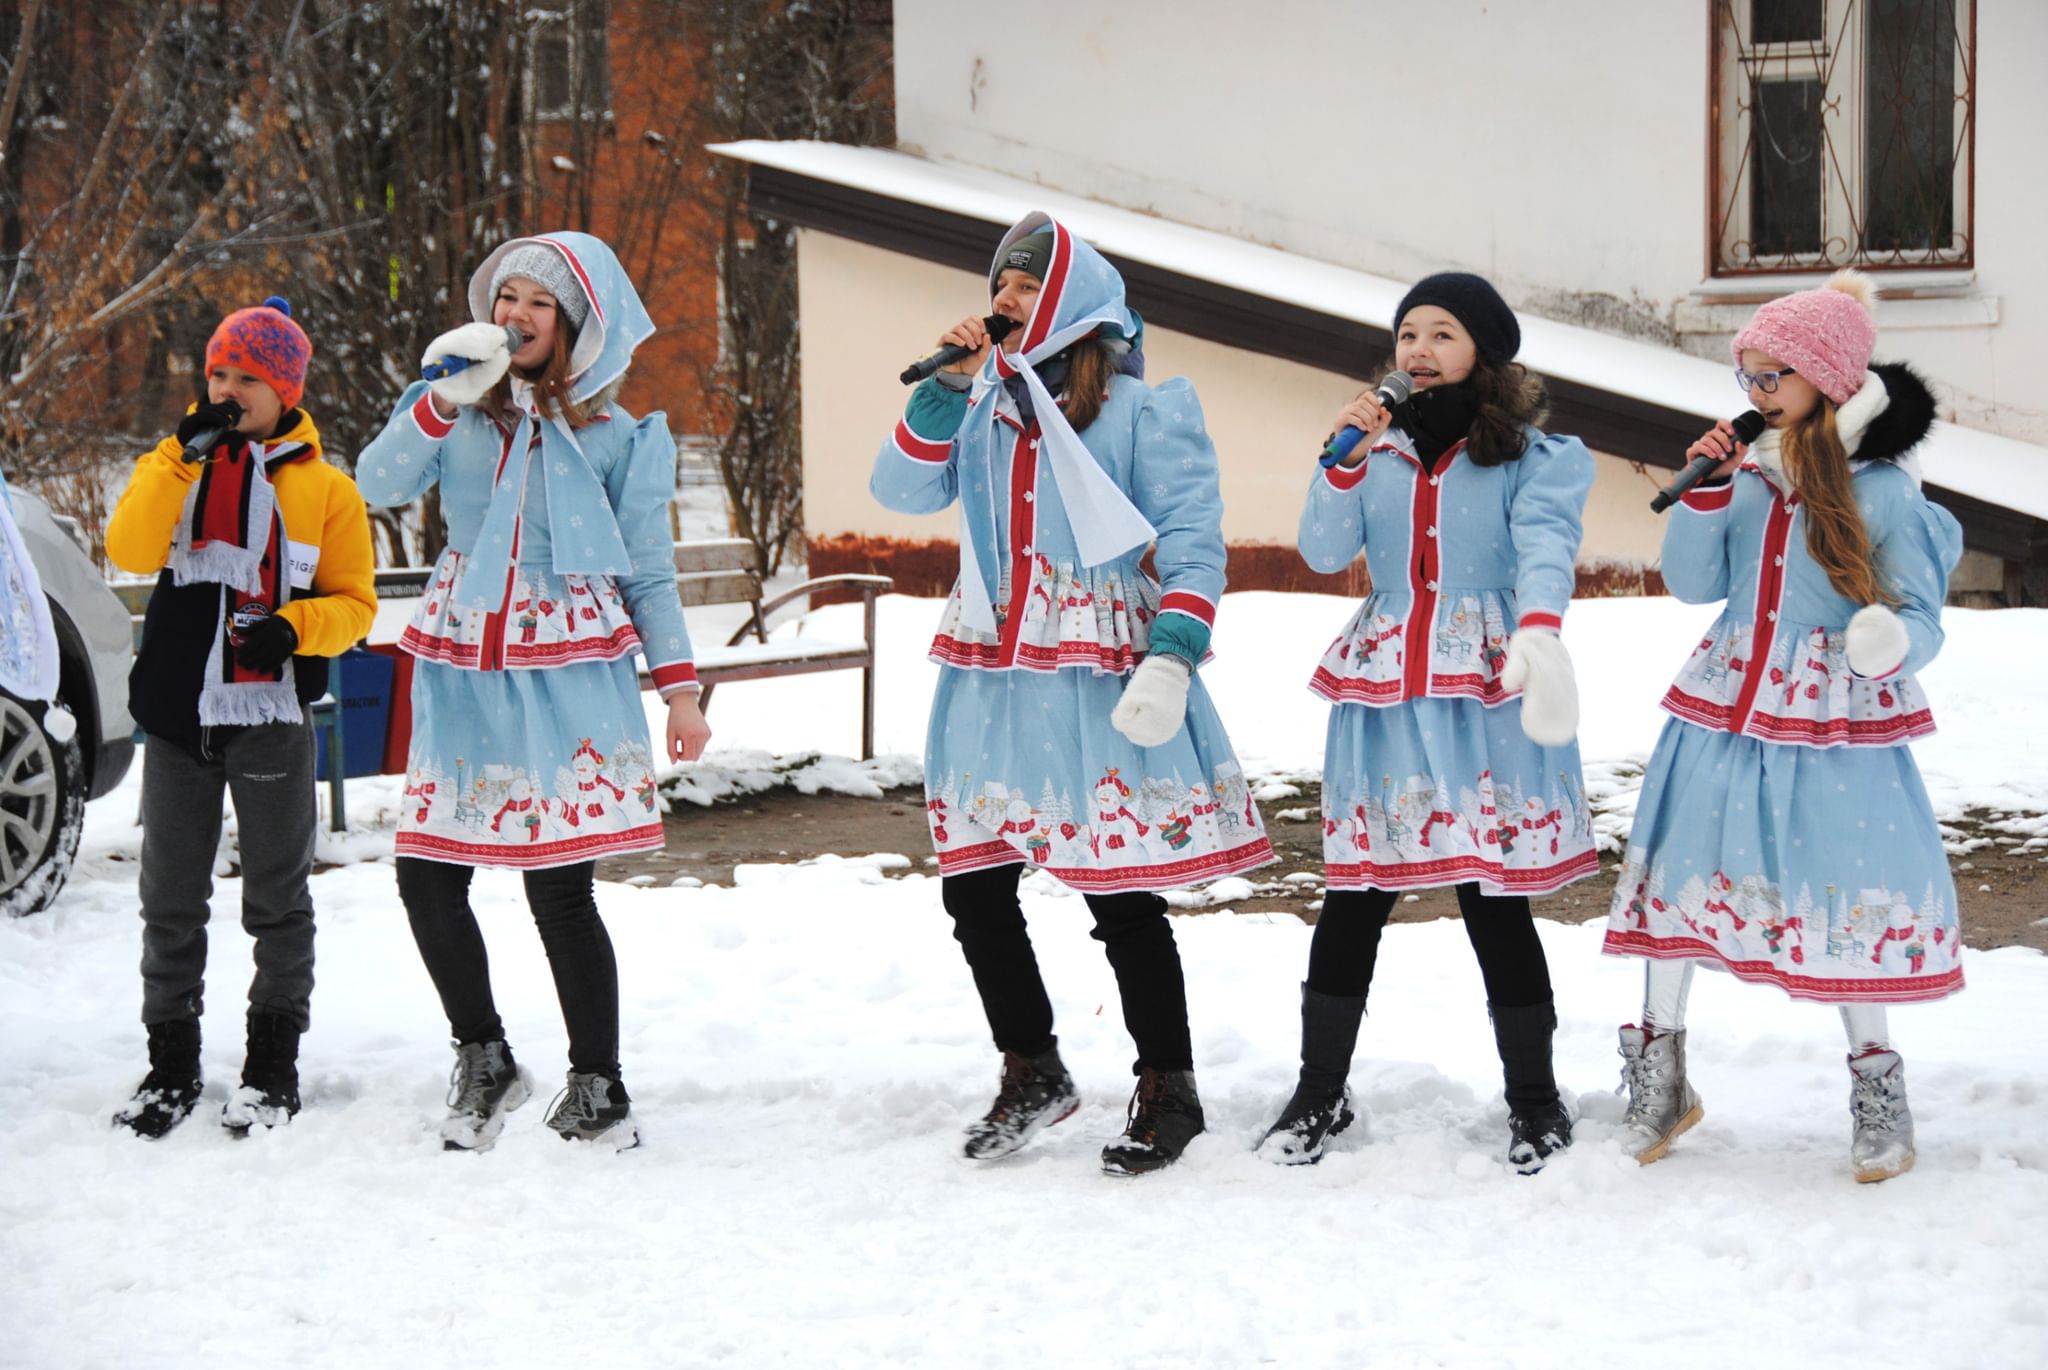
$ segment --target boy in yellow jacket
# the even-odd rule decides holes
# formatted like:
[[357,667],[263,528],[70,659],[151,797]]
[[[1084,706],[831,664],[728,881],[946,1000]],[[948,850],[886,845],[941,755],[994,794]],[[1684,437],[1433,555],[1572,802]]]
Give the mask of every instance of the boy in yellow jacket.
[[143,928],[143,1010],[152,1069],[114,1121],[146,1137],[160,1137],[190,1113],[201,1094],[200,1031],[209,901],[225,791],[233,796],[239,827],[244,927],[256,941],[245,1068],[221,1121],[237,1134],[286,1122],[298,1110],[297,1045],[309,1022],[315,924],[308,885],[316,826],[313,736],[305,707],[327,690],[328,661],[366,634],[375,612],[372,554],[364,503],[351,478],[323,460],[314,421],[299,407],[312,346],[282,298],[227,316],[206,346],[207,397],[137,466],[106,530],[108,557],[130,573],[160,572],[130,682],[131,712],[148,735],[143,768],[143,845],[139,889]]

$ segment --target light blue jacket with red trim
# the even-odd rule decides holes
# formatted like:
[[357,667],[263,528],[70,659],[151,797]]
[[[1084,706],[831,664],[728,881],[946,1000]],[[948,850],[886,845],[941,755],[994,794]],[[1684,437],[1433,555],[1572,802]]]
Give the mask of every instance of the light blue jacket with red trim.
[[1443,599],[1461,591],[1512,592],[1519,625],[1558,625],[1572,595],[1584,507],[1594,475],[1593,456],[1577,438],[1527,429],[1527,445],[1520,459],[1493,466],[1476,465],[1460,449],[1445,457],[1434,475],[1424,473],[1409,436],[1397,428],[1389,431],[1357,468],[1332,467],[1313,476],[1299,527],[1298,548],[1309,567],[1328,574],[1342,570],[1363,547],[1381,613],[1404,618],[1419,601]]
[[[604,508],[550,508],[547,480],[529,480],[520,522],[518,563],[539,572],[552,571],[556,536],[569,534],[577,520],[614,522],[632,563],[630,573],[615,578],[649,666],[663,694],[694,681],[694,672],[676,670],[694,661],[676,584],[668,506],[675,493],[676,450],[664,414],[657,412],[639,421],[614,403],[577,434],[578,443],[604,494]],[[463,406],[451,422],[434,412],[425,382],[409,386],[383,431],[364,450],[357,461],[356,482],[370,505],[406,505],[438,482],[450,549],[468,558],[473,553],[494,493],[498,467],[513,434],[478,406]],[[544,449],[538,456],[572,459]]]
[[[1035,433],[1006,401],[998,411],[995,443],[964,445],[957,436],[969,409],[968,396],[927,380],[912,393],[904,418],[878,451],[869,489],[888,509],[915,514],[941,513],[965,492],[969,500],[965,522],[977,541],[976,556],[983,568],[1009,567],[1020,553],[1073,560],[1078,552],[1046,456],[1036,451]],[[1183,377],[1155,386],[1119,373],[1097,418],[1078,435],[1090,453],[1156,530],[1155,563],[1161,587],[1160,613],[1184,613],[1209,626],[1227,581],[1218,462],[1193,385]],[[1028,507],[1032,530],[1028,551],[1012,537],[1015,515]],[[1134,580],[1142,546],[1109,563]]]

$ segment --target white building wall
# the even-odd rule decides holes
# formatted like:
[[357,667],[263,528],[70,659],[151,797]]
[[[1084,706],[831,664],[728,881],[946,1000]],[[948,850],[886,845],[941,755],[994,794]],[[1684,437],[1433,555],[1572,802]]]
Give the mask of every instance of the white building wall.
[[[1402,280],[1452,265],[1487,273],[1519,308],[1714,353],[1750,310],[1707,287],[1710,0],[1554,0],[1525,4],[1455,0],[1420,7],[1377,0],[1290,0],[1285,6],[1248,6],[1223,0],[1051,1],[1029,12],[932,0],[896,0],[897,125],[902,146]],[[1976,273],[1946,282],[1943,297],[1884,302],[1880,355],[1914,361],[1941,383],[1958,421],[2048,444],[2048,132],[2048,5],[2038,0],[1979,0],[1977,11]]]

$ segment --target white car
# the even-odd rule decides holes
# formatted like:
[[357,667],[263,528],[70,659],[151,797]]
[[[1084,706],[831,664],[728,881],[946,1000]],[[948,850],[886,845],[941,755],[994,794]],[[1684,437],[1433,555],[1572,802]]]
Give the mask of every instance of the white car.
[[19,916],[39,912],[53,901],[67,877],[78,846],[85,802],[113,790],[135,758],[134,724],[127,707],[133,635],[129,613],[96,569],[74,520],[54,514],[43,499],[17,487],[9,487],[13,514],[50,605],[61,657],[58,701],[75,718],[75,728],[46,719],[45,707],[0,691],[0,914]]

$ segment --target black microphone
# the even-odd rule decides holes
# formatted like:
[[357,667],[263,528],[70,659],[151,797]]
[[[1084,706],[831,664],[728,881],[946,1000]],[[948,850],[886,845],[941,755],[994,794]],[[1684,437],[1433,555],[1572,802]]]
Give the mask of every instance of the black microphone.
[[[898,377],[903,384],[914,384],[931,376],[946,366],[973,355],[978,349],[965,347],[955,344],[948,344],[908,366]],[[1018,325],[1016,321],[1006,316],[992,315],[983,320],[989,344],[998,346]]]
[[[1660,513],[1675,503],[1728,458],[1710,455],[1697,458],[1653,499],[1650,506],[1653,512]],[[1768,425],[1759,411],[1749,410],[1732,420],[1735,442],[1745,445],[1752,444]]]
[[198,432],[186,442],[181,453],[181,460],[190,463],[203,462],[207,456],[225,437],[234,432],[243,412],[234,401],[223,401],[221,407],[233,414],[227,426]]
[[[1396,370],[1389,373],[1379,382],[1374,398],[1384,408],[1391,410],[1409,398],[1413,390],[1413,379],[1406,371]],[[1326,469],[1340,463],[1364,436],[1364,430],[1348,425],[1332,436],[1319,458],[1320,464]]]

